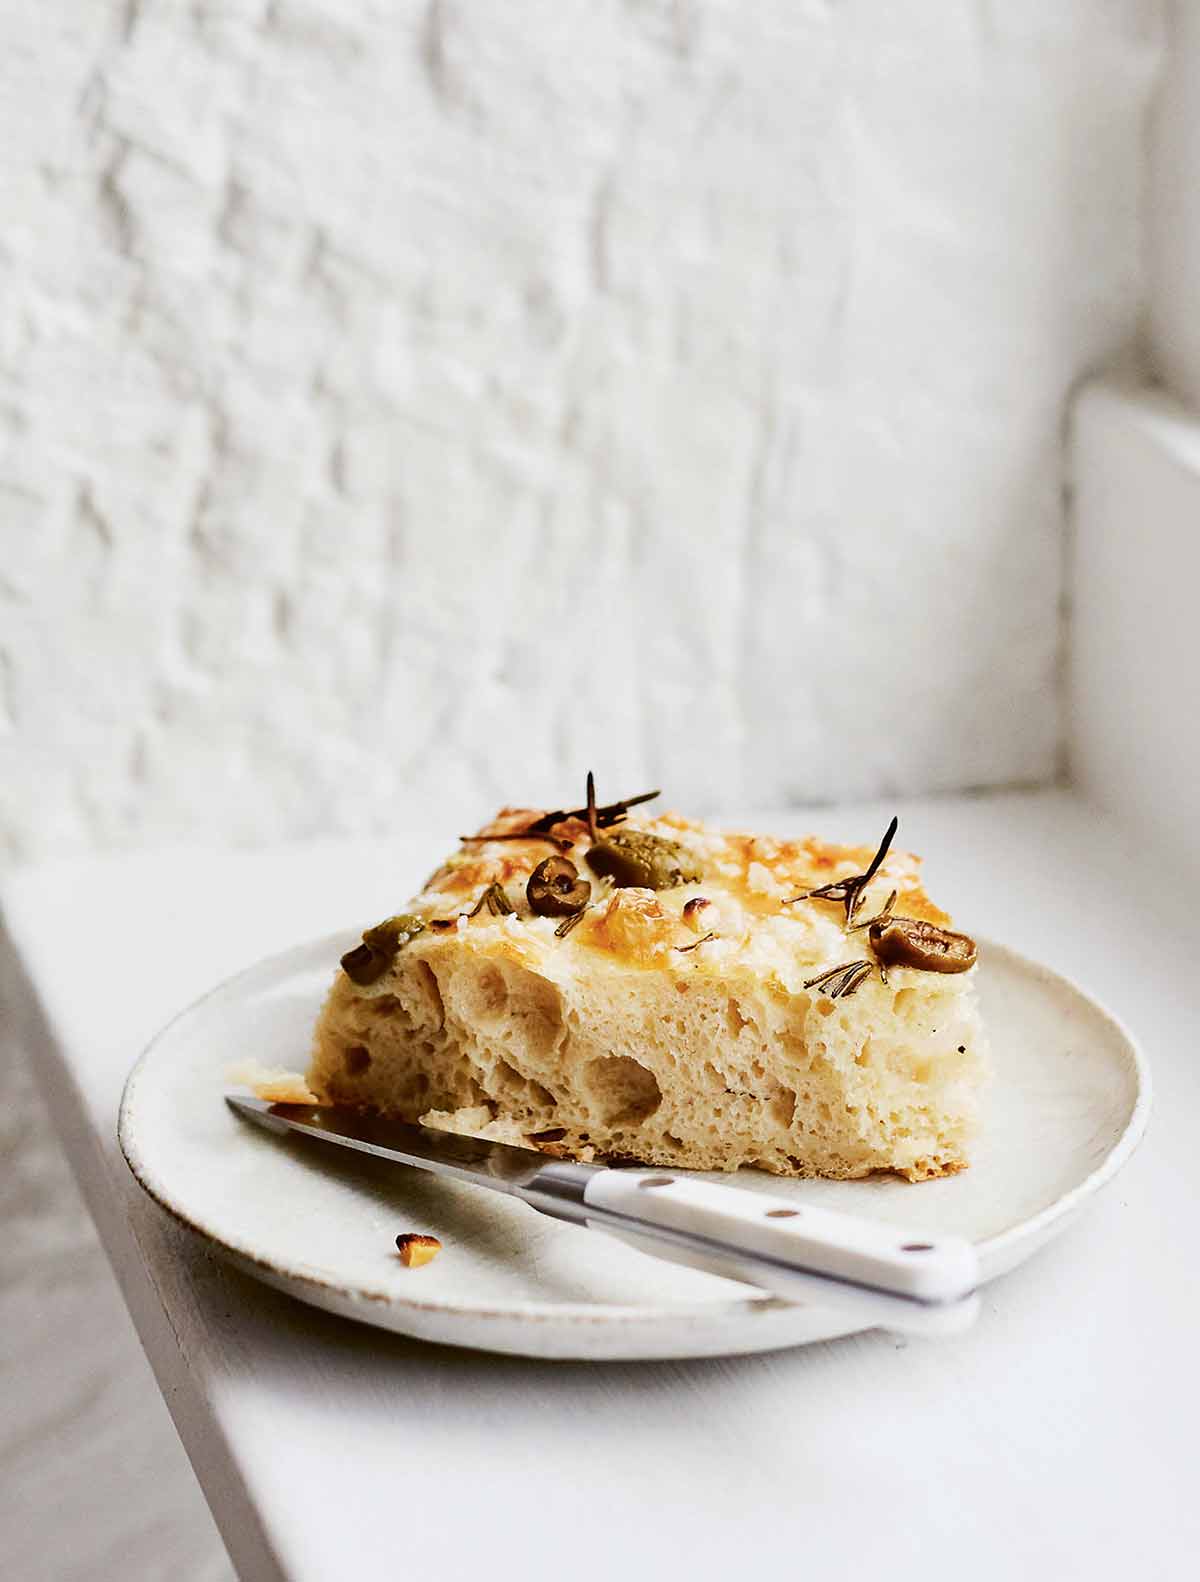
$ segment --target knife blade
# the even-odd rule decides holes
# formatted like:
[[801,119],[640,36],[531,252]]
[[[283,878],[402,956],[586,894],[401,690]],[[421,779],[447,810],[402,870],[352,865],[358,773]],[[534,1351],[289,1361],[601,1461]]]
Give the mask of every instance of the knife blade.
[[326,1106],[276,1104],[237,1094],[225,1094],[228,1105],[240,1117],[271,1132],[299,1135],[513,1196],[541,1214],[615,1236],[645,1253],[740,1281],[786,1300],[839,1309],[870,1325],[929,1335],[960,1332],[974,1320],[978,1307],[979,1266],[973,1246],[962,1238],[937,1236],[707,1180],[690,1173],[659,1168],[618,1169],[551,1158],[539,1151]]

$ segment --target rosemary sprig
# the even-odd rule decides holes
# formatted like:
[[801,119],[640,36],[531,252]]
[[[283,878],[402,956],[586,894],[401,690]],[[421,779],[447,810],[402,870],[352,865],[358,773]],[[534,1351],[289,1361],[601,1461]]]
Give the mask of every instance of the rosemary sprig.
[[488,834],[462,835],[458,837],[461,844],[482,843],[493,841],[531,841],[551,844],[561,851],[569,849],[571,842],[563,837],[540,831],[535,832],[524,830],[522,831]]
[[875,963],[863,960],[857,960],[836,966],[805,982],[804,988],[821,987],[831,1000],[852,995],[873,972]]
[[494,882],[484,889],[473,908],[465,915],[469,918],[474,918],[485,906],[493,916],[512,915],[515,910],[499,882]]
[[492,916],[512,915],[515,910],[499,882],[493,882],[483,890],[472,908],[468,911],[461,912],[452,917],[431,920],[427,926],[434,931],[442,932],[456,928],[460,919],[473,919],[486,907]]
[[584,907],[564,918],[554,929],[555,936],[560,939],[565,938],[578,923],[588,908]]
[[703,944],[718,937],[715,932],[710,931],[699,939],[687,945],[673,947],[674,950],[681,953],[685,953],[696,950]]
[[861,903],[865,889],[885,859],[898,828],[898,817],[893,817],[880,845],[867,869],[861,874],[849,877],[803,893],[783,903],[790,905],[802,900],[818,899],[841,902],[845,911],[844,928],[848,932],[853,924],[855,915]]
[[871,918],[855,923],[848,928],[846,932],[857,931],[870,927],[875,923],[887,920],[890,916],[898,897],[898,892],[893,890],[879,912]]
[[[611,804],[594,806],[594,778],[589,771],[588,779],[592,784],[589,800],[594,810],[596,829],[605,828],[623,821],[627,815],[629,809],[660,796],[662,792],[657,789],[619,800]],[[560,809],[543,814],[529,826],[527,833],[544,833],[550,830],[557,824],[572,819],[587,819],[589,808],[585,806],[568,810]]]

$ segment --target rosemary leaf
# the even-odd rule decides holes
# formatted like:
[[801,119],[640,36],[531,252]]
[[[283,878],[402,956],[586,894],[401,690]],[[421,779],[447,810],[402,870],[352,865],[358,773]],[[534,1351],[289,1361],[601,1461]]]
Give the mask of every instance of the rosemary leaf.
[[783,903],[789,905],[802,900],[817,899],[841,902],[845,909],[844,931],[850,931],[854,924],[854,918],[862,899],[863,892],[882,864],[886,857],[898,828],[898,817],[894,816],[868,868],[860,875],[852,876],[800,894]]
[[691,952],[699,948],[699,946],[718,937],[715,932],[710,931],[699,939],[687,945],[673,947],[674,950],[683,953]]
[[898,828],[898,816],[893,816],[882,842],[866,872],[862,876],[862,881],[864,885],[872,879],[886,857]]
[[586,817],[591,841],[595,845],[597,838],[597,824],[594,775],[589,769],[586,779]]
[[845,980],[838,988],[838,996],[847,997],[856,992],[861,985],[870,977],[873,969],[873,964],[869,962],[861,962],[854,968],[847,972]]
[[857,960],[836,966],[805,982],[804,988],[821,987],[830,999],[849,996],[855,992],[874,970],[874,962]]
[[569,848],[571,843],[563,837],[556,836],[548,833],[524,830],[520,831],[491,834],[463,835],[458,836],[461,844],[484,843],[494,841],[529,841],[551,844],[561,851]]
[[499,882],[495,882],[484,892],[484,898],[490,912],[497,916],[512,915],[515,910]]
[[829,980],[844,972],[847,964],[843,963],[829,969],[804,982],[804,989],[823,986]]
[[[608,827],[624,820],[630,808],[656,798],[662,794],[658,789],[621,799],[611,804],[595,806],[595,820],[597,829]],[[559,809],[543,814],[528,827],[528,833],[545,833],[559,823],[572,819],[587,820],[588,806],[573,809]]]
[[846,931],[858,931],[869,927],[873,924],[887,919],[890,915],[898,897],[898,892],[894,890],[890,894],[887,901],[876,915],[871,918],[852,924]]
[[560,939],[565,938],[578,923],[587,909],[582,907],[580,910],[565,917],[555,928],[554,932],[556,937]]
[[835,901],[845,901],[857,879],[845,879],[836,881],[824,886],[803,892],[783,904],[789,904],[810,899],[823,899]]

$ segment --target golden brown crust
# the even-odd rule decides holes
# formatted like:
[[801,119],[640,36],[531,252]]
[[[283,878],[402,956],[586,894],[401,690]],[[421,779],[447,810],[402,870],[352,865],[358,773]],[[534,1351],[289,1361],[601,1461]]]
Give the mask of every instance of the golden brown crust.
[[[654,818],[633,813],[624,827],[679,839],[698,854],[705,872],[704,881],[680,891],[681,903],[699,894],[725,893],[753,917],[780,913],[804,892],[865,871],[875,853],[875,847],[829,843],[814,836],[792,839],[711,830],[706,824],[670,811]],[[553,848],[541,839],[485,842],[488,835],[512,836],[545,815],[538,809],[505,807],[477,833],[482,844],[466,843],[433,873],[424,888],[432,916],[450,916],[466,903],[473,903],[486,884],[521,885]],[[920,858],[908,852],[892,851],[873,882],[872,892],[882,902],[891,887],[899,890],[895,913],[945,926],[952,919],[927,896],[920,878]],[[644,953],[646,930],[619,911],[603,923],[574,933],[577,941],[628,954],[633,960]],[[573,817],[554,826],[553,834],[569,846],[566,853],[586,875],[587,825]],[[840,903],[813,901],[832,916],[840,910]],[[655,914],[641,908],[643,924]]]

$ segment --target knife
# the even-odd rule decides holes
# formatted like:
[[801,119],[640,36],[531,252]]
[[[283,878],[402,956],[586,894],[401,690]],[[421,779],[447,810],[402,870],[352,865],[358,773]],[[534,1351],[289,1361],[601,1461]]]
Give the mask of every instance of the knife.
[[256,1098],[226,1093],[229,1108],[250,1122],[275,1133],[294,1133],[516,1197],[542,1214],[618,1237],[643,1252],[743,1282],[787,1301],[838,1309],[868,1325],[931,1336],[959,1332],[973,1322],[978,1309],[979,1266],[974,1247],[962,1238],[905,1231],[881,1222],[711,1182],[690,1173],[658,1168],[618,1169],[554,1159],[538,1151],[330,1107],[271,1103]]

